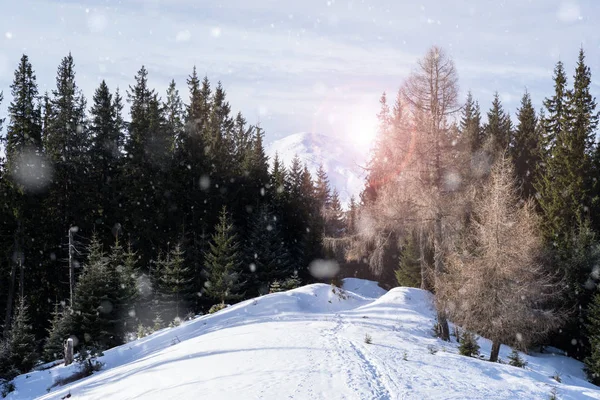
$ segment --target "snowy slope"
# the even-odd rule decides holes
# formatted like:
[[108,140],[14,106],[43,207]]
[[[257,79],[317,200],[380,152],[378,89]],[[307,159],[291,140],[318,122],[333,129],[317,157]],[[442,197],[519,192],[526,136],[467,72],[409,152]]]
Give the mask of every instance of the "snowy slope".
[[[68,386],[46,391],[56,377],[65,375],[74,368],[59,367],[18,377],[16,381],[17,390],[8,399],[60,399],[69,394],[74,399],[406,399],[547,399],[554,386],[560,399],[600,399],[600,389],[584,381],[580,362],[561,356],[525,356],[530,365],[525,369],[459,356],[456,343],[443,343],[431,335],[434,318],[430,294],[419,289],[399,288],[386,292],[372,282],[346,278],[343,298],[332,292],[332,287],[324,284],[309,285],[292,291],[268,295],[233,306],[213,315],[200,317],[177,328],[162,330],[150,336],[108,351],[101,359],[106,365],[102,371]],[[558,383],[549,377],[557,372],[561,373],[563,383]],[[490,343],[480,339],[484,353],[489,351]],[[503,345],[500,357],[506,358],[510,350]],[[365,333],[372,336],[372,344],[364,343]],[[427,349],[432,345],[438,350],[434,355]]]
[[369,148],[359,149],[349,141],[325,135],[305,132],[291,135],[270,143],[267,147],[267,154],[272,162],[276,152],[285,165],[289,167],[293,158],[297,154],[302,161],[307,163],[309,169],[314,178],[318,166],[322,163],[327,173],[332,187],[337,188],[343,205],[347,205],[352,195],[357,197],[364,186],[364,168],[366,164]]

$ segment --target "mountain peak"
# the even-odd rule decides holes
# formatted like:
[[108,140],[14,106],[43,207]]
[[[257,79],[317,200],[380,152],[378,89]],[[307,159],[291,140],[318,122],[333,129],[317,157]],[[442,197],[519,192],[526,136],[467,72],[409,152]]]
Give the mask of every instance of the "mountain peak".
[[364,168],[368,158],[368,152],[355,148],[352,143],[344,139],[313,132],[299,132],[274,141],[267,146],[267,154],[272,162],[276,153],[286,167],[290,166],[295,154],[306,164],[314,178],[318,167],[322,164],[328,176],[332,190],[336,188],[340,195],[340,200],[345,208],[349,204],[351,196],[358,196],[364,185],[365,172]]

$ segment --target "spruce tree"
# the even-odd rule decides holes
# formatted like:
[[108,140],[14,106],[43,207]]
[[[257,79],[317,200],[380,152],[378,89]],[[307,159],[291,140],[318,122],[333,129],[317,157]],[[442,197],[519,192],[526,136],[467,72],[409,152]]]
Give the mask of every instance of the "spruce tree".
[[317,171],[316,175],[315,186],[315,198],[317,202],[317,206],[319,209],[324,211],[325,209],[329,208],[331,200],[331,191],[327,174],[324,168],[323,164],[320,164]]
[[348,208],[346,219],[347,224],[346,225],[346,229],[347,235],[354,235],[356,232],[356,227],[358,215],[358,205],[356,202],[354,195],[352,195],[350,199],[349,210]]
[[482,140],[481,117],[479,103],[474,100],[470,90],[467,95],[467,99],[463,109],[459,127],[462,139],[466,149],[471,153],[473,153],[480,149],[482,145]]
[[598,119],[595,113],[595,101],[588,92],[591,80],[589,68],[585,65],[583,51],[580,51],[575,77],[574,87],[573,91],[566,91],[564,86],[566,81],[561,63],[557,64],[555,75],[555,95],[544,102],[548,115],[545,122],[547,141],[552,143],[549,154],[545,161],[545,173],[537,184],[539,195],[539,204],[545,215],[543,228],[546,239],[559,247],[569,248],[572,241],[568,238],[574,227],[582,227],[589,215],[589,211],[592,201],[592,184],[589,178],[590,174],[594,135]]
[[241,290],[244,283],[240,281],[241,275],[241,258],[240,247],[237,236],[234,232],[234,226],[228,213],[226,208],[223,207],[220,214],[218,223],[209,246],[209,250],[205,255],[204,271],[206,278],[206,282],[204,293],[210,298],[218,302],[224,303],[238,300],[244,296]]
[[49,329],[47,329],[48,335],[44,344],[43,351],[43,357],[44,361],[49,362],[60,359],[64,356],[64,342],[70,337],[73,327],[72,310],[69,308],[56,303]]
[[130,242],[126,250],[121,244],[117,237],[107,256],[107,270],[108,278],[113,286],[114,293],[114,313],[119,322],[118,332],[124,340],[123,334],[133,329],[136,325],[137,320],[135,310],[135,304],[138,298],[138,293],[136,285],[137,269],[137,254],[133,251]]
[[585,370],[591,382],[597,385],[600,384],[600,292],[597,291],[592,300],[587,312],[586,323],[586,330],[590,346],[590,354],[584,359],[585,366]]
[[554,95],[544,100],[543,104],[547,114],[545,118],[541,120],[543,124],[545,132],[545,138],[543,146],[546,151],[551,151],[555,145],[556,139],[561,132],[566,129],[567,117],[567,107],[566,103],[567,89],[567,78],[562,61],[558,61],[555,67],[553,76],[554,84]]
[[109,258],[103,250],[98,238],[94,235],[88,247],[88,257],[75,289],[75,300],[73,308],[73,332],[78,339],[80,345],[91,346],[99,350],[107,349],[122,343],[123,332],[119,324],[118,303],[120,287],[116,275],[109,270]]
[[345,218],[338,192],[336,188],[334,188],[331,196],[331,200],[326,214],[325,229],[325,233],[330,237],[339,238],[343,236],[345,232],[345,224],[346,226]]
[[269,285],[276,280],[280,281],[292,275],[293,269],[288,250],[284,242],[280,228],[280,223],[278,219],[265,204],[256,214],[251,223],[250,230],[245,248],[246,259],[247,281],[247,293],[248,297],[268,293]]
[[415,234],[411,234],[405,239],[399,259],[399,266],[395,273],[397,284],[404,287],[421,287],[421,267],[420,256],[418,246],[418,238]]
[[165,122],[166,128],[172,137],[172,142],[169,143],[171,152],[174,152],[175,148],[180,142],[184,127],[184,112],[183,103],[176,87],[176,83],[173,79],[169,85],[166,95],[166,101],[163,106],[165,111]]
[[494,155],[499,155],[505,151],[507,151],[510,143],[511,143],[512,125],[509,114],[507,114],[504,110],[498,93],[496,92],[493,99],[492,106],[487,115],[487,122],[484,127],[484,136],[487,149]]
[[38,100],[38,89],[35,75],[27,55],[23,54],[18,67],[15,71],[14,80],[11,86],[11,92],[13,99],[8,107],[9,121],[7,129],[6,152],[8,160],[8,169],[14,173],[16,168],[24,168],[15,159],[23,152],[28,151],[34,154],[41,151],[41,135],[42,127],[41,114]]
[[472,333],[465,330],[460,337],[459,354],[470,357],[478,356],[480,347],[478,344],[476,336]]
[[521,188],[521,196],[526,199],[535,195],[535,190],[534,185],[536,178],[538,165],[541,160],[540,154],[541,148],[541,138],[537,129],[537,120],[529,93],[526,91],[521,100],[521,105],[517,112],[517,125],[514,132],[513,141],[510,151],[510,155],[514,164],[517,181]]
[[190,302],[193,295],[193,287],[194,279],[193,272],[186,264],[183,251],[180,244],[176,244],[166,255],[163,259],[159,260],[159,291],[161,295],[161,302],[162,314],[169,322],[176,318],[183,319],[188,311]]
[[117,221],[120,200],[116,189],[120,189],[118,182],[118,171],[124,139],[124,135],[117,121],[120,106],[116,105],[106,83],[103,80],[96,90],[93,98],[93,102],[90,112],[90,123],[91,145],[88,153],[91,166],[91,179],[92,183],[90,197],[95,198],[92,208],[95,224],[99,226],[103,225],[111,228]]
[[38,355],[36,351],[37,347],[37,343],[30,320],[28,312],[28,307],[25,298],[20,298],[18,303],[10,330],[7,339],[6,337],[9,354],[8,365],[15,367],[21,374],[29,371],[34,367],[38,360]]

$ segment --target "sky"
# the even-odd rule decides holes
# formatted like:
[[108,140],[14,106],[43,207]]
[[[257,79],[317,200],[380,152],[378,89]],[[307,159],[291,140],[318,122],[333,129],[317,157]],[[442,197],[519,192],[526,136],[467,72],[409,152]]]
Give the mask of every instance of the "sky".
[[459,75],[462,98],[470,89],[484,112],[488,109],[494,92],[498,91],[507,109],[514,115],[525,88],[529,91],[537,107],[552,93],[552,69],[559,59],[565,63],[569,77],[573,75],[578,49],[583,45],[592,71],[595,94],[599,94],[600,36],[597,21],[600,16],[600,1],[515,0],[511,1],[306,0],[298,1],[252,0],[209,1],[197,0],[132,0],[108,1],[4,0],[0,17],[0,90],[4,90],[5,100],[0,107],[0,115],[5,115],[14,71],[22,53],[28,54],[36,72],[41,93],[54,87],[57,67],[62,57],[71,52],[76,62],[76,80],[90,101],[95,89],[104,78],[113,91],[117,86],[123,91],[134,82],[135,73],[144,64],[149,71],[149,81],[163,96],[169,81],[174,78],[185,102],[188,98],[186,79],[194,66],[213,83],[222,82],[233,110],[242,112],[250,123],[260,123],[269,141],[302,131],[313,131],[355,141],[359,135],[373,133],[380,94],[386,91],[392,99],[418,59],[434,44],[442,47],[454,58]]

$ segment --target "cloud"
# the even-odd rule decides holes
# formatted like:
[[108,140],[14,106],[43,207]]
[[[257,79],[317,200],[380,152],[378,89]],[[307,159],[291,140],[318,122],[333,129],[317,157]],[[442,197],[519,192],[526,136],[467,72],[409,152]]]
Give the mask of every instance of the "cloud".
[[191,38],[191,32],[188,30],[184,30],[178,32],[175,39],[177,43],[178,42],[186,42],[190,40]]

